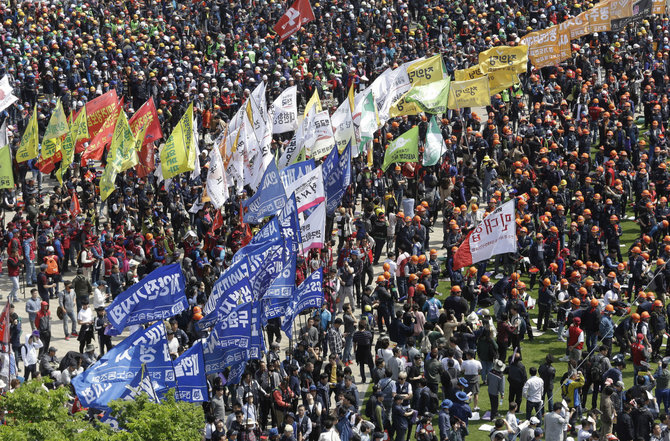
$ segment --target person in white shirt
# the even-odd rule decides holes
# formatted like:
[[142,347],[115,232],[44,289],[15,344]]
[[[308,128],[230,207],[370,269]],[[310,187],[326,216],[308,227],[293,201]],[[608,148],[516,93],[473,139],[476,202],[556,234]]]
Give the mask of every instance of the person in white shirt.
[[93,297],[93,305],[94,309],[101,307],[105,307],[106,305],[107,299],[109,295],[107,292],[107,286],[105,281],[101,280],[97,285],[94,290]]
[[253,421],[254,425],[258,421],[256,411],[256,407],[254,403],[254,396],[252,392],[247,392],[245,396],[245,404],[242,405],[243,419],[247,421]]
[[533,367],[529,368],[530,377],[523,386],[522,395],[527,401],[526,406],[526,419],[529,419],[534,416],[533,411],[542,417],[540,411],[543,402],[544,382],[538,375],[537,368]]
[[43,347],[43,343],[39,337],[39,331],[33,331],[33,333],[25,336],[25,343],[21,348],[21,356],[24,363],[24,375],[26,382],[32,374],[32,378],[36,378],[38,374],[37,367],[39,349]]
[[77,317],[78,323],[80,326],[79,334],[77,338],[80,343],[79,348],[79,353],[84,353],[84,348],[92,341],[94,334],[93,324],[94,320],[94,316],[93,311],[90,307],[88,299],[84,299],[82,302],[82,308],[79,312]]
[[63,370],[61,373],[59,383],[60,385],[69,386],[71,382],[72,378],[83,372],[83,370],[76,361],[72,361],[67,369]]
[[178,353],[179,347],[179,340],[174,337],[174,333],[171,329],[167,331],[167,333],[168,347],[170,355],[174,356],[176,357]]
[[474,351],[467,351],[464,353],[465,359],[461,366],[461,371],[468,383],[467,392],[472,394],[474,407],[474,411],[478,411],[479,384],[480,374],[482,370],[482,365],[480,361],[475,359]]
[[518,420],[516,416],[516,412],[518,407],[515,401],[509,404],[509,409],[506,415],[505,420],[507,421],[509,430],[516,434],[519,430]]

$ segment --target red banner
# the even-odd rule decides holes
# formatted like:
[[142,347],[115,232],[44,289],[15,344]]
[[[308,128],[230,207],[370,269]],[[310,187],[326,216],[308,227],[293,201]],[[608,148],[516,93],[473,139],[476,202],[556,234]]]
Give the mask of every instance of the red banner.
[[[84,144],[96,136],[101,129],[107,118],[112,112],[118,101],[118,99],[115,88],[108,92],[90,101],[85,104],[87,113],[87,123],[89,135],[89,139],[82,139],[77,142],[75,146],[75,153],[82,153],[85,149]],[[76,118],[78,112],[73,115],[73,122]]]
[[147,131],[142,144],[143,146],[149,143],[160,140],[163,136],[163,135],[153,99],[152,97],[142,105],[129,121],[129,125],[133,133],[136,137],[143,127],[148,126]]
[[72,193],[70,207],[70,213],[71,213],[73,217],[75,217],[82,212],[79,201],[77,191],[73,189]]
[[42,173],[47,174],[51,173],[55,168],[56,164],[62,160],[62,152],[60,149],[51,157],[45,160],[41,155],[35,165]]
[[99,160],[102,158],[105,147],[111,142],[118,116],[123,107],[123,98],[119,103],[115,104],[113,111],[107,117],[99,132],[95,135],[81,157],[82,165],[85,165],[85,160]]
[[147,144],[143,145],[141,149],[138,153],[138,158],[139,162],[135,169],[137,174],[138,178],[143,178],[147,176],[154,171],[155,167],[154,154],[154,146],[152,142]]
[[8,300],[3,310],[0,314],[0,339],[3,345],[8,345],[10,340],[10,317],[9,308],[10,304],[9,300]]
[[279,20],[273,29],[276,33],[280,35],[280,42],[297,32],[305,24],[315,19],[309,0],[296,0],[286,12]]

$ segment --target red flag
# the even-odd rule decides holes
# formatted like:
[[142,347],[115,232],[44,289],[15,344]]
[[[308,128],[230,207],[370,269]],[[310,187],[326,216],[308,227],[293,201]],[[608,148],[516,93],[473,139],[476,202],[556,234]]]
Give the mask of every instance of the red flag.
[[123,97],[120,102],[116,104],[112,112],[107,117],[99,132],[95,135],[81,157],[82,165],[85,165],[85,161],[94,159],[99,160],[102,158],[105,148],[111,141],[119,114],[123,107]]
[[62,160],[62,151],[58,150],[54,155],[47,159],[40,156],[38,160],[35,165],[42,173],[47,174],[51,173],[55,168],[56,164]]
[[70,206],[70,213],[71,213],[73,217],[75,217],[82,212],[79,201],[77,191],[73,191],[72,194]]
[[241,247],[245,246],[252,240],[253,236],[251,232],[251,230],[248,224],[244,223],[243,218],[244,213],[241,201],[240,203],[239,218],[241,227],[242,227],[244,234],[244,235],[241,240]]
[[133,134],[137,136],[140,131],[146,126],[148,127],[142,144],[143,146],[147,144],[161,139],[163,135],[154,102],[152,97],[150,98],[135,113],[129,121],[129,124]]
[[223,220],[222,215],[220,210],[216,210],[216,213],[213,220],[212,225],[212,231],[215,231],[223,226]]
[[10,340],[10,318],[9,307],[10,303],[8,299],[5,307],[0,315],[0,340],[3,345],[8,345]]
[[[86,103],[87,123],[89,135],[89,139],[82,139],[78,141],[75,146],[75,152],[80,153],[85,150],[84,143],[90,141],[99,132],[107,118],[112,112],[118,101],[118,99],[115,88],[108,92]],[[78,113],[73,116],[73,122]]]
[[296,0],[286,12],[279,20],[273,29],[276,33],[280,35],[280,42],[297,32],[305,24],[315,19],[315,17],[309,0]]
[[138,154],[138,164],[135,168],[138,177],[143,178],[147,176],[155,170],[155,166],[154,147],[153,143],[144,144]]

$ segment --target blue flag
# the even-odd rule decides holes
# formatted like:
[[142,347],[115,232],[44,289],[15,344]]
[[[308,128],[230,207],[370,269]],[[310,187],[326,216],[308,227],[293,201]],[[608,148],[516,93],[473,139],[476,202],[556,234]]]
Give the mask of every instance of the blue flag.
[[286,202],[286,197],[284,187],[281,181],[279,172],[275,161],[273,159],[267,167],[262,178],[261,183],[255,194],[250,198],[242,203],[248,210],[243,219],[245,223],[258,223],[264,218],[275,214],[283,208]]
[[270,298],[266,296],[266,297],[261,300],[262,310],[262,324],[266,325],[268,320],[270,319],[284,316],[287,308],[292,301],[292,297],[282,298],[280,297]]
[[256,300],[260,300],[265,294],[267,290],[282,271],[284,267],[285,243],[282,239],[281,244],[271,244],[266,248],[259,250],[248,256],[250,280],[252,291]]
[[324,300],[322,284],[323,280],[323,269],[319,268],[318,270],[311,273],[295,291],[294,297],[291,303],[285,312],[281,327],[289,338],[292,338],[292,330],[295,317],[304,310],[310,308],[320,308]]
[[[203,318],[197,322],[197,327],[202,330],[213,326],[242,304],[253,302],[253,295],[249,279],[245,276],[240,276],[242,271],[236,271],[231,272],[225,271],[213,286],[211,295],[203,309]],[[235,264],[227,269],[235,268]]]
[[151,379],[148,368],[144,367],[135,375],[133,380],[129,384],[125,386],[126,389],[119,399],[130,401],[134,400],[139,395],[143,393],[147,395],[152,403],[158,403],[160,399],[156,392],[155,386]]
[[285,168],[280,171],[280,177],[285,188],[289,187],[291,184],[304,175],[310,172],[315,168],[315,164],[314,159],[308,159],[308,160],[295,163]]
[[175,374],[178,387],[177,399],[190,402],[199,402],[208,401],[208,388],[206,379],[204,358],[202,341],[197,341],[193,346],[186,351],[174,361]]
[[108,319],[113,328],[119,333],[128,326],[166,319],[182,312],[188,308],[188,303],[185,293],[185,281],[180,265],[176,263],[157,268],[143,279],[116,297],[106,309]]
[[239,362],[232,365],[229,372],[226,380],[225,385],[232,385],[240,383],[245,370],[247,365],[247,360]]
[[126,393],[126,386],[130,384],[145,365],[149,376],[157,394],[161,396],[170,388],[176,386],[174,370],[167,343],[165,325],[160,321],[146,329],[139,329],[105,354],[95,363],[82,373],[74,378],[72,382],[83,407],[104,408],[112,400],[120,398]]
[[[292,194],[288,199],[286,204],[280,213],[278,217],[282,235],[287,244],[287,248],[286,253],[298,253],[301,242],[302,242],[300,226],[298,215],[298,211],[296,203],[295,194]],[[288,259],[288,254],[284,257]]]
[[227,329],[224,330],[221,323],[217,324],[203,343],[203,351],[205,363],[205,370],[207,374],[222,372],[226,366],[230,366],[240,361],[260,358],[265,349],[262,333],[259,321],[260,314],[260,308],[257,302],[252,305],[251,310],[252,318],[248,335],[241,339],[237,340],[238,346],[235,346],[235,341],[231,342],[228,338]]
[[351,144],[350,142],[340,156],[337,149],[333,149],[326,159],[323,164],[324,190],[326,197],[326,211],[327,215],[332,215],[339,205],[351,181]]

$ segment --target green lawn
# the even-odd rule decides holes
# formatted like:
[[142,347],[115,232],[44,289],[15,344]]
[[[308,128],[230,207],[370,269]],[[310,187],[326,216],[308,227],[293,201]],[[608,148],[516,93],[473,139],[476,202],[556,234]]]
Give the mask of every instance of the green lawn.
[[[531,367],[538,367],[544,360],[547,354],[553,354],[556,360],[564,355],[566,344],[557,340],[557,335],[553,332],[549,331],[541,336],[536,336],[532,343],[526,339],[522,344],[523,362],[527,370]],[[624,220],[621,224],[624,232],[621,243],[629,244],[639,236],[639,227],[631,220]],[[490,421],[470,421],[470,434],[466,439],[476,441],[489,441],[488,432],[478,430],[482,424],[490,424]],[[555,401],[560,398],[560,379],[567,370],[567,363],[557,361],[553,364],[557,371],[554,393]],[[491,409],[486,386],[481,386],[479,401],[482,417],[486,411]],[[441,300],[448,296],[451,288],[450,282],[444,281],[438,285]],[[631,364],[629,362],[623,376],[627,388],[633,385]],[[499,413],[504,415],[508,410],[507,391],[503,405],[499,407]],[[520,420],[525,420],[525,401],[524,399],[517,415]],[[530,310],[531,319],[537,319],[537,310]],[[522,275],[522,279],[530,287],[528,275]],[[533,292],[529,292],[532,297],[537,298],[537,285]],[[622,255],[626,260],[627,245],[622,250]],[[366,394],[365,403],[372,389],[371,384]],[[615,325],[623,317],[614,317]],[[590,407],[591,401],[590,395],[586,404]],[[437,418],[434,423],[437,432]]]

